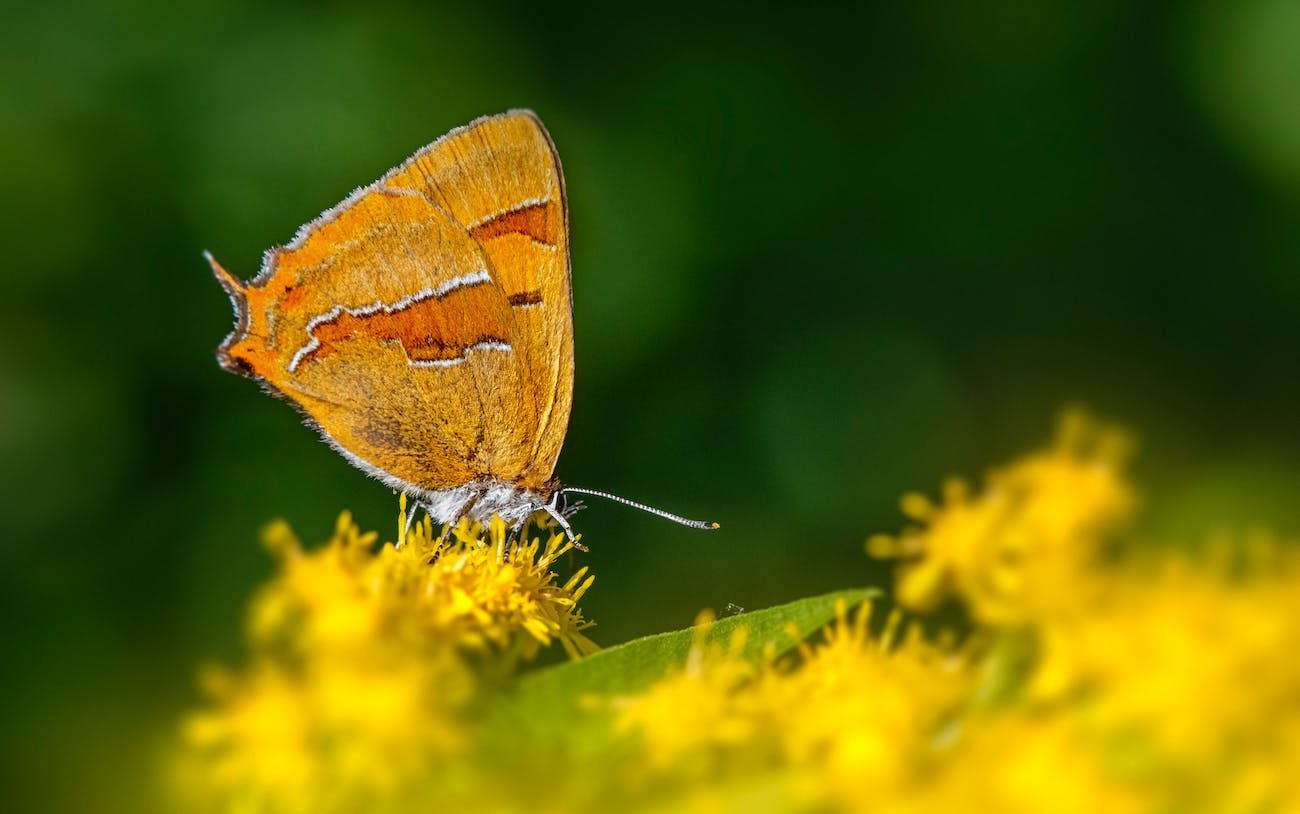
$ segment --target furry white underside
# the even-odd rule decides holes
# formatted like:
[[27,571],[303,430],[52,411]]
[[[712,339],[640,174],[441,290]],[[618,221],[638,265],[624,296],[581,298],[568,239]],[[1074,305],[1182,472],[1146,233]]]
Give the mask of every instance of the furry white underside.
[[416,490],[411,493],[437,523],[445,524],[454,522],[463,516],[485,523],[498,514],[508,526],[517,525],[545,507],[546,501],[539,493],[497,481],[479,481],[448,490]]

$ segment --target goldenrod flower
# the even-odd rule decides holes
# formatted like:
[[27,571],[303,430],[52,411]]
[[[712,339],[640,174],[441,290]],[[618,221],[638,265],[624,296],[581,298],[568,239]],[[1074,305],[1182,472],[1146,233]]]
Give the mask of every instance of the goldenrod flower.
[[1095,814],[1132,814],[1185,809],[1162,807],[1159,795],[1127,781],[1114,755],[1097,748],[1077,719],[1066,710],[1052,711],[1015,706],[999,710],[996,714],[972,716],[962,722],[960,736],[955,738],[950,750],[935,764],[929,782],[915,785],[899,809],[918,812],[989,811],[1004,814]]
[[1120,567],[1088,575],[1090,610],[1048,626],[1043,653],[1028,689],[1035,703],[1069,703],[1070,713],[1088,733],[1099,753],[1123,756],[1124,777],[1133,784],[1160,790],[1173,808],[1228,811],[1295,810],[1300,797],[1300,662],[1293,655],[1300,651],[1300,562],[1295,545],[1232,545],[1237,553],[1254,552],[1244,561],[1226,564],[1175,553],[1133,558]]
[[362,810],[426,775],[435,761],[462,750],[474,739],[464,713],[491,670],[535,654],[540,647],[556,640],[573,656],[597,649],[582,631],[591,626],[576,605],[593,580],[582,568],[563,584],[549,568],[571,545],[557,537],[522,542],[507,554],[505,526],[496,518],[484,539],[476,528],[462,524],[441,549],[427,520],[404,537],[404,545],[375,545],[377,534],[362,534],[345,512],[332,539],[323,547],[306,552],[284,523],[271,525],[264,537],[279,561],[279,574],[253,602],[249,618],[250,666],[242,672],[208,670],[204,682],[212,706],[188,717],[184,734],[198,765],[190,773],[197,799],[211,798],[226,810],[305,812]]
[[487,540],[480,539],[479,527],[463,521],[441,547],[428,519],[412,528],[400,547],[389,544],[376,548],[376,533],[361,535],[346,512],[340,518],[334,538],[321,549],[307,555],[284,523],[272,525],[264,536],[280,562],[281,573],[253,604],[249,635],[260,645],[287,636],[289,646],[304,653],[345,655],[353,647],[370,648],[376,637],[420,651],[455,647],[481,650],[488,646],[520,652],[526,659],[555,638],[574,657],[596,648],[582,632],[589,627],[576,604],[594,580],[583,567],[561,586],[550,569],[556,560],[571,549],[571,543],[553,535],[544,545],[537,539],[522,542],[506,557],[506,528],[499,518],[494,519]]
[[[962,654],[929,644],[913,629],[897,644],[870,636],[868,625],[872,608],[868,602],[850,617],[841,605],[838,622],[827,628],[823,642],[799,647],[798,658],[760,668],[738,656],[740,641],[725,649],[696,643],[684,668],[669,675],[640,696],[616,699],[617,731],[635,733],[643,747],[646,764],[655,782],[700,780],[734,792],[733,805],[756,785],[782,797],[785,807],[823,806],[850,807],[893,794],[922,778],[943,736],[944,724],[968,692],[969,678]],[[719,802],[712,794],[692,800]]]
[[695,629],[696,638],[684,666],[662,679],[642,695],[614,699],[612,704],[618,713],[616,729],[623,732],[634,731],[645,741],[647,758],[651,767],[692,766],[707,769],[701,765],[711,747],[741,745],[751,741],[756,723],[748,712],[736,703],[736,692],[755,672],[754,665],[739,656],[745,635],[742,628],[726,647],[705,643],[714,616],[706,611],[697,618]]
[[[527,541],[507,556],[505,526],[459,527],[441,550],[427,521],[393,547],[360,533],[345,514],[328,545],[306,552],[283,524],[267,532],[281,571],[250,606],[250,663],[243,671],[210,671],[205,679],[211,705],[186,721],[197,798],[239,812],[588,811],[1066,812],[1300,811],[1300,615],[1300,552],[1263,536],[1216,541],[1202,557],[1119,547],[1117,538],[1136,501],[1122,473],[1126,436],[1074,413],[1066,417],[1055,443],[992,472],[979,492],[950,483],[939,505],[909,494],[903,507],[920,525],[896,537],[872,537],[872,553],[902,558],[893,611],[873,622],[870,602],[851,613],[843,606],[821,635],[782,654],[747,643],[745,628],[719,643],[710,614],[700,616],[686,662],[673,668],[686,634],[652,637],[546,674],[512,684],[521,662],[556,640],[575,656],[593,650],[577,602],[592,581],[583,569],[563,582],[550,570],[567,543]],[[962,635],[927,632],[914,613],[952,596],[971,611]],[[785,611],[766,611],[752,629],[766,632]]]
[[965,602],[976,620],[994,624],[1016,624],[1029,621],[1073,597],[1073,581],[1092,562],[1105,538],[1126,520],[1134,504],[1133,491],[1121,472],[1129,444],[1123,432],[1097,425],[1079,411],[1064,415],[1054,444],[988,474],[983,489],[973,494],[965,481],[951,480],[944,486],[942,503],[936,505],[920,494],[906,494],[901,503],[904,513],[921,524],[897,536],[875,535],[867,541],[872,556],[903,558],[896,589],[899,602],[917,610],[929,609],[951,594]]
[[908,512],[926,524],[895,538],[872,538],[874,552],[911,557],[899,577],[899,601],[921,608],[953,594],[969,606],[974,627],[962,648],[929,643],[913,625],[895,647],[894,622],[873,638],[864,611],[831,627],[824,644],[800,647],[799,658],[768,664],[745,661],[732,649],[695,647],[690,663],[638,696],[618,700],[618,730],[637,735],[644,772],[632,793],[639,800],[647,787],[673,790],[672,803],[659,809],[737,810],[761,801],[769,810],[1079,812],[1300,811],[1300,696],[1300,603],[1300,553],[1261,537],[1219,543],[1200,560],[1161,549],[1142,555],[1115,547],[1116,537],[1136,501],[1119,468],[1127,445],[1123,433],[1068,416],[1056,444],[994,472],[978,496],[952,485],[938,508],[913,495],[904,499]]

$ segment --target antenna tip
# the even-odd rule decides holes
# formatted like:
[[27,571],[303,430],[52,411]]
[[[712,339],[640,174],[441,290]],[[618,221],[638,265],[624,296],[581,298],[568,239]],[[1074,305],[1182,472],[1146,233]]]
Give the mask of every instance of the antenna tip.
[[712,529],[716,529],[720,528],[720,525],[716,522],[711,522],[708,524],[708,528]]

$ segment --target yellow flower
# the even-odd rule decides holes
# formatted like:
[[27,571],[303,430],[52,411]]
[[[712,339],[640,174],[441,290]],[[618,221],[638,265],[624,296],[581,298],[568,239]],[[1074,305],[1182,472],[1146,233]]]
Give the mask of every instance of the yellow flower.
[[714,616],[706,611],[697,618],[694,643],[682,668],[669,674],[640,695],[614,699],[611,704],[617,711],[616,732],[635,731],[644,741],[649,765],[654,769],[690,766],[707,771],[708,752],[716,747],[738,746],[750,742],[755,721],[737,701],[736,691],[754,674],[754,665],[739,656],[745,638],[744,629],[739,629],[727,647],[706,644]]
[[736,806],[757,788],[765,790],[767,805],[777,811],[828,806],[867,809],[866,800],[878,801],[921,778],[950,715],[966,694],[969,683],[962,654],[929,644],[913,629],[895,647],[892,628],[879,640],[869,632],[870,604],[865,604],[851,617],[841,606],[838,622],[827,629],[822,643],[801,646],[797,658],[761,667],[739,657],[740,640],[727,648],[707,647],[697,640],[685,667],[667,676],[638,697],[616,699],[616,731],[636,733],[650,774],[642,782],[688,784],[683,799],[700,808]]
[[838,621],[826,629],[822,643],[801,646],[798,663],[784,663],[764,674],[755,686],[756,706],[767,711],[772,724],[767,735],[782,745],[783,762],[799,770],[802,798],[820,805],[832,804],[847,810],[871,810],[873,801],[900,794],[926,779],[928,770],[943,743],[952,718],[970,691],[970,677],[966,653],[927,641],[914,625],[897,637],[901,616],[895,611],[878,638],[870,633],[871,604],[866,602],[850,618],[841,607]]
[[1096,427],[1076,414],[1067,418],[1057,443],[992,473],[978,496],[950,485],[941,507],[909,495],[904,506],[925,525],[895,538],[873,538],[875,552],[911,557],[899,577],[899,600],[924,608],[952,593],[972,610],[973,631],[961,649],[927,641],[913,625],[895,646],[896,615],[873,637],[866,609],[829,627],[824,643],[801,647],[797,659],[758,664],[740,659],[738,648],[696,646],[687,665],[636,697],[619,699],[617,731],[634,734],[639,747],[631,799],[641,802],[657,791],[656,810],[890,811],[1113,812],[1206,811],[1300,811],[1300,660],[1289,655],[1300,651],[1300,548],[1260,537],[1218,542],[1199,560],[1162,548],[1144,553],[1109,549],[1136,501],[1118,469],[1126,443],[1121,433]]
[[331,541],[307,552],[283,522],[270,527],[264,537],[279,561],[279,573],[252,603],[249,616],[250,667],[241,672],[210,669],[203,678],[210,705],[185,720],[184,735],[193,764],[188,772],[191,796],[215,809],[236,811],[321,812],[365,810],[426,778],[432,765],[472,745],[474,734],[465,717],[478,694],[501,669],[557,640],[574,657],[597,649],[582,631],[591,626],[576,605],[593,580],[583,568],[562,584],[550,568],[571,546],[557,537],[520,542],[507,555],[505,526],[497,517],[482,540],[478,528],[462,524],[440,549],[428,519],[403,537],[403,545],[375,547],[377,534],[362,534],[345,512]]
[[573,544],[553,535],[544,545],[537,539],[522,541],[505,557],[506,528],[499,518],[494,518],[487,540],[480,539],[481,530],[462,521],[441,548],[428,518],[413,527],[400,547],[390,544],[375,549],[376,533],[362,535],[346,512],[341,514],[334,538],[321,549],[307,555],[284,523],[273,524],[266,532],[267,543],[280,561],[281,573],[253,604],[250,621],[250,638],[264,646],[279,638],[300,652],[345,654],[354,647],[369,648],[377,637],[419,650],[446,648],[508,648],[527,658],[555,639],[574,657],[597,649],[582,631],[591,626],[576,605],[594,580],[583,567],[560,585],[550,568]]
[[389,795],[425,770],[431,758],[451,754],[468,740],[462,723],[454,713],[454,704],[468,695],[470,678],[457,663],[396,658],[386,662],[336,660],[294,668],[268,659],[257,663],[240,675],[210,670],[203,681],[214,706],[205,711],[191,714],[185,723],[184,738],[198,765],[191,773],[195,803],[206,800],[215,810],[294,812],[343,811]]
[[1123,814],[1169,810],[1158,806],[1159,798],[1143,788],[1121,782],[1108,755],[1080,731],[1079,722],[1067,712],[1047,712],[1013,706],[989,716],[975,716],[963,721],[961,735],[938,764],[929,782],[917,785],[900,809],[914,812],[993,811],[1005,814],[1035,814],[1046,811],[1056,814]]
[[[1115,538],[1136,502],[1122,471],[1126,437],[1075,414],[1066,417],[1056,442],[992,472],[978,493],[950,483],[939,505],[909,494],[903,508],[921,524],[896,537],[872,537],[872,553],[901,558],[895,609],[882,621],[866,603],[778,659],[770,646],[756,659],[741,626],[727,643],[710,639],[712,615],[701,615],[686,662],[670,670],[645,655],[672,651],[661,643],[567,666],[538,685],[508,681],[539,648],[557,640],[574,656],[594,649],[577,603],[592,581],[584,569],[562,582],[550,569],[569,546],[558,538],[526,541],[507,555],[505,526],[459,527],[441,549],[427,520],[394,545],[378,546],[344,515],[330,543],[307,552],[282,523],[267,531],[280,571],[250,606],[248,668],[205,675],[209,706],[186,720],[195,804],[242,812],[589,811],[1065,812],[1300,811],[1300,631],[1300,548],[1260,536],[1215,541],[1204,556],[1118,549]],[[971,610],[964,639],[903,623],[904,609],[930,608],[951,596]],[[619,684],[646,689],[581,706],[581,694]]]
[[1028,691],[1038,703],[1069,703],[1070,714],[1085,728],[1101,753],[1122,757],[1123,774],[1130,782],[1161,790],[1175,809],[1197,808],[1222,811],[1291,810],[1300,803],[1300,661],[1291,655],[1300,651],[1300,559],[1295,548],[1254,540],[1230,548],[1249,557],[1220,565],[1173,553],[1133,558],[1114,569],[1092,573],[1089,610],[1045,627],[1043,652]]
[[905,559],[898,572],[897,600],[916,610],[931,609],[950,594],[962,599],[978,622],[1020,625],[1073,600],[1072,581],[1092,562],[1105,539],[1128,518],[1135,501],[1132,489],[1120,472],[1130,443],[1121,431],[1098,426],[1079,411],[1064,415],[1054,444],[988,474],[983,490],[973,495],[966,483],[955,479],[945,484],[942,502],[937,506],[920,494],[907,494],[902,501],[903,512],[921,524],[897,536],[875,535],[867,541],[872,556]]

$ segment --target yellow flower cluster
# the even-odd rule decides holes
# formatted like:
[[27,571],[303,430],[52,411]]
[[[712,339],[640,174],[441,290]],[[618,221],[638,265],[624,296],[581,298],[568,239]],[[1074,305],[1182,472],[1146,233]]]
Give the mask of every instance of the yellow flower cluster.
[[684,668],[671,674],[642,695],[613,699],[616,731],[638,736],[644,757],[646,783],[683,789],[683,797],[700,806],[736,802],[760,789],[767,797],[763,804],[771,810],[814,810],[852,808],[857,802],[897,797],[902,790],[925,780],[930,749],[943,740],[953,715],[970,690],[972,677],[964,654],[926,642],[914,626],[898,642],[894,641],[899,618],[895,613],[878,639],[870,634],[871,603],[865,603],[851,616],[841,603],[837,622],[826,628],[821,643],[800,645],[797,655],[759,668],[738,655],[743,635],[726,648],[704,644],[710,622],[705,616],[697,627],[698,637]]
[[974,494],[966,482],[954,479],[945,484],[942,503],[936,505],[921,494],[906,494],[900,504],[904,513],[920,523],[897,536],[877,535],[868,540],[868,551],[875,557],[904,559],[906,564],[899,570],[896,592],[899,603],[914,610],[929,610],[947,596],[960,596],[977,620],[997,625],[1037,619],[1074,593],[1072,582],[1092,564],[1107,536],[1129,517],[1135,502],[1132,488],[1121,475],[1130,442],[1120,430],[1098,426],[1077,410],[1064,415],[1055,443],[990,473],[982,490]]
[[[513,682],[521,662],[552,641],[578,656],[593,651],[576,603],[591,582],[584,569],[562,581],[550,569],[567,544],[532,541],[505,557],[505,530],[498,521],[485,534],[462,526],[440,552],[427,522],[399,546],[377,547],[345,517],[327,547],[306,553],[282,526],[269,534],[281,573],[252,605],[249,632],[253,657],[247,669],[208,677],[212,704],[186,722],[197,787],[223,812],[587,811],[1072,812],[1300,812],[1300,638],[1300,549],[1262,536],[1216,540],[1200,553],[1120,544],[1138,502],[1123,469],[1130,445],[1124,433],[1072,412],[1051,444],[991,472],[978,488],[952,481],[937,502],[909,494],[902,505],[915,526],[868,542],[870,553],[898,560],[892,609],[843,607],[819,636],[778,653],[776,643],[747,640],[788,620],[793,641],[830,615],[826,599],[796,603],[802,610],[748,617],[752,627],[702,616],[692,635],[652,637]],[[815,623],[800,615],[821,600]],[[944,616],[920,616],[943,605]]]
[[294,812],[363,810],[425,776],[433,762],[464,749],[472,737],[463,717],[481,685],[556,640],[574,657],[597,649],[582,631],[590,626],[576,605],[593,580],[583,568],[561,585],[550,567],[571,545],[554,536],[544,545],[535,539],[508,550],[505,526],[497,518],[485,536],[463,522],[441,548],[427,520],[399,538],[405,544],[376,546],[377,534],[361,534],[346,512],[329,544],[307,552],[283,522],[269,527],[264,538],[279,562],[279,574],[252,603],[247,627],[252,659],[242,672],[210,668],[202,678],[212,705],[186,719],[184,735],[190,750],[186,781],[194,800],[215,800],[219,810]]
[[1136,557],[1119,569],[1090,575],[1086,609],[1041,627],[1040,657],[1024,691],[1029,704],[1070,713],[1080,739],[1095,753],[1116,759],[1119,776],[1154,795],[1169,810],[1242,811],[1300,810],[1300,661],[1292,655],[1300,651],[1300,560],[1295,547],[1258,537],[1219,544],[1200,558],[1170,553],[1161,558]]
[[1120,467],[1128,443],[1123,434],[1071,413],[1053,444],[991,473],[980,492],[950,484],[940,505],[909,495],[903,507],[919,524],[895,537],[874,536],[867,546],[875,554],[900,557],[896,601],[903,607],[927,609],[946,599],[967,608],[970,622],[961,644],[927,643],[916,623],[891,647],[898,614],[874,637],[864,612],[833,627],[824,644],[803,648],[797,661],[755,666],[731,653],[697,647],[690,663],[638,697],[618,699],[620,729],[639,738],[645,764],[659,782],[676,785],[682,803],[708,810],[737,809],[758,793],[773,810],[1075,812],[1256,812],[1300,810],[1300,658],[1300,551],[1264,538],[1218,542],[1205,555],[1124,549],[1116,540],[1136,501]]

